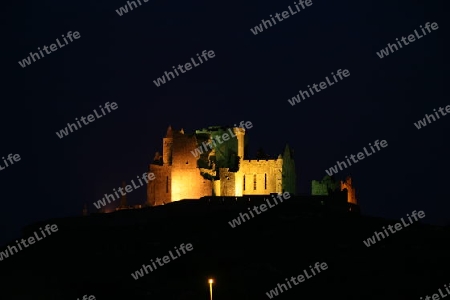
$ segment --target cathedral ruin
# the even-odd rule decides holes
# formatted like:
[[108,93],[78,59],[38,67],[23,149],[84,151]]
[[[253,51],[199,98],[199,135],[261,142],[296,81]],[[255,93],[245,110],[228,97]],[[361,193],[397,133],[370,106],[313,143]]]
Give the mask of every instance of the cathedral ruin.
[[[155,173],[155,180],[149,182],[147,188],[147,205],[155,206],[185,199],[197,199],[207,196],[230,196],[241,197],[247,195],[269,195],[273,193],[279,194],[285,192],[296,194],[296,175],[292,149],[287,144],[283,153],[275,157],[270,157],[261,153],[254,159],[248,159],[246,151],[246,130],[242,127],[230,127],[214,126],[198,130],[190,134],[185,133],[183,129],[175,131],[170,125],[163,140],[163,154],[156,153],[153,161],[149,166],[149,172]],[[215,143],[216,136],[230,136],[221,143]],[[201,145],[209,145],[209,149]]]

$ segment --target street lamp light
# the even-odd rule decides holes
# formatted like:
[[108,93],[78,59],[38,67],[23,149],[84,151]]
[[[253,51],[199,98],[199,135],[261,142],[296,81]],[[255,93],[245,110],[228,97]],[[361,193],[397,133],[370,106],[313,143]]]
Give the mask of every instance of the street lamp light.
[[210,286],[210,300],[212,300],[212,285],[214,282],[214,280],[213,279],[209,279],[208,282]]

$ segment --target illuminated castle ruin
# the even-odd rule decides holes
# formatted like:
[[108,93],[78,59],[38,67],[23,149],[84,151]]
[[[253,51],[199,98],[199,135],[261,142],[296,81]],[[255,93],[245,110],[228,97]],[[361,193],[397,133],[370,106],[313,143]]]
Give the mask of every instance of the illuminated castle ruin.
[[326,175],[322,181],[318,181],[314,180],[312,182],[312,195],[330,195],[336,191],[340,191],[347,190],[347,196],[348,202],[353,204],[357,204],[355,188],[353,186],[351,177],[347,177],[345,181],[340,181],[342,182],[335,181],[333,177]]
[[[245,151],[246,147],[245,129],[240,127],[224,127],[216,126],[196,131],[191,134],[185,134],[183,129],[176,131],[169,126],[166,135],[163,139],[163,154],[156,153],[153,161],[149,166],[149,172],[155,173],[155,180],[149,182],[147,188],[147,205],[154,206],[184,199],[198,199],[205,196],[234,196],[238,197],[246,195],[268,195],[272,193],[278,193],[289,192],[295,194],[296,179],[295,166],[291,149],[286,145],[284,153],[273,159],[261,154],[255,160],[247,159]],[[219,143],[215,141],[217,136],[222,136],[226,133],[230,138]]]

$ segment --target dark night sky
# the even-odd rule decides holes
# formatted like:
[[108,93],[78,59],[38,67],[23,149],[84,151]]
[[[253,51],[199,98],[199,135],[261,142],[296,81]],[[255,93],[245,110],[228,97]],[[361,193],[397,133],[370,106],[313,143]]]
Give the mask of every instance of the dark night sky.
[[[0,245],[18,236],[20,228],[29,223],[50,218],[80,215],[85,202],[92,211],[94,201],[145,171],[155,152],[162,150],[162,139],[169,124],[178,129],[183,127],[186,132],[211,125],[230,125],[247,119],[255,126],[248,131],[251,153],[261,146],[270,154],[279,154],[288,142],[295,150],[299,192],[310,193],[310,181],[324,177],[325,170],[351,153],[355,154],[375,140],[387,140],[388,147],[339,173],[338,178],[348,174],[353,176],[363,214],[400,218],[414,210],[425,210],[427,223],[445,224],[450,221],[448,212],[450,208],[448,130],[450,126],[450,116],[444,117],[418,131],[413,124],[435,109],[450,104],[446,88],[448,64],[448,29],[443,1],[331,1],[313,0],[312,6],[255,36],[249,30],[271,15],[286,10],[294,1],[248,1],[244,4],[224,1],[150,1],[120,17],[114,11],[127,2],[123,0],[95,1],[40,1],[21,0],[13,2],[3,9],[2,62],[3,80],[0,157],[17,152],[23,159],[0,173],[2,206],[0,218]],[[349,69],[351,76],[293,107],[286,101],[310,84],[319,83],[338,69]],[[54,134],[76,118],[85,116],[108,101],[118,102],[117,110],[61,139]],[[82,37],[23,69],[17,62],[39,47],[48,46],[67,31],[79,31]],[[216,57],[159,87],[152,82],[175,65],[184,64],[202,50],[214,50]],[[375,53],[402,36],[408,36],[427,22],[437,22],[440,28],[381,60]],[[145,187],[128,194],[130,203],[144,203],[146,196]]]

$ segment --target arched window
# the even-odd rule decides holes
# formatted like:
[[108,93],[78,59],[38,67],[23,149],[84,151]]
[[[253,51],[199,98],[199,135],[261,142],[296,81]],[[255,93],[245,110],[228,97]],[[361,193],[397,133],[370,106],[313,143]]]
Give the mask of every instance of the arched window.
[[264,177],[264,189],[267,190],[267,175],[265,172]]

